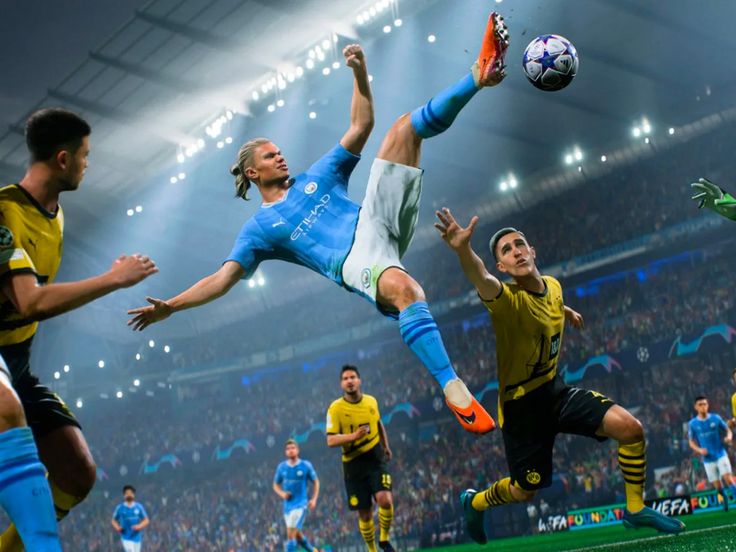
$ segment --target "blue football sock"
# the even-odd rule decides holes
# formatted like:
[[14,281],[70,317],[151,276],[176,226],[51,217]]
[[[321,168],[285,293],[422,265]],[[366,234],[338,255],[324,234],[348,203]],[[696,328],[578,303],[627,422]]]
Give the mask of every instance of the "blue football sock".
[[728,488],[730,493],[733,500],[736,500],[736,483],[729,485],[729,487]]
[[440,385],[443,389],[448,382],[457,377],[444,346],[438,327],[430,312],[426,302],[420,301],[414,303],[401,312],[399,316],[399,326],[402,338],[407,345],[420,360]]
[[286,552],[295,552],[297,549],[297,543],[295,539],[291,539],[286,541]]
[[62,550],[59,539],[54,508],[44,466],[40,462],[36,445],[29,427],[11,429],[0,433],[0,503],[16,527],[26,550],[32,551],[55,552]]
[[300,546],[305,550],[309,552],[313,552],[315,548],[309,541],[307,537],[302,535],[302,539],[297,541]]
[[479,89],[475,85],[472,74],[470,73],[459,81],[442,91],[422,106],[414,110],[411,114],[411,122],[416,134],[422,138],[428,138],[438,135],[449,128],[459,113]]

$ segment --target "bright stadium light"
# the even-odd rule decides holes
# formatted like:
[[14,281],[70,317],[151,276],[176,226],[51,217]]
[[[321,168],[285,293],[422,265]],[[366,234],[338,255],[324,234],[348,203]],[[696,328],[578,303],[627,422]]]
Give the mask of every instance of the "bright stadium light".
[[104,360],[99,360],[97,364],[98,366],[98,368],[103,368],[105,367],[105,363]]
[[337,61],[336,61],[332,63],[332,69],[336,69],[335,70],[339,69],[340,65],[341,64]]
[[177,161],[180,163],[184,163],[185,159],[185,155],[182,153],[178,153],[177,156]]
[[258,100],[260,96],[258,92],[259,91],[254,90],[252,93],[252,97],[253,101],[258,101]]
[[312,111],[308,114],[309,119],[316,119],[317,115],[316,112]]
[[516,178],[512,173],[509,177],[508,184],[511,189],[513,189],[517,188],[518,184],[518,182]]
[[322,70],[322,74],[325,76],[327,76],[329,75],[331,71],[329,67],[324,67]]
[[403,23],[402,19],[398,18],[394,20],[394,26],[397,27],[401,27]]
[[632,135],[634,138],[638,138],[640,137],[642,132],[640,128],[637,126],[632,129]]
[[365,20],[362,15],[363,14],[359,14],[356,19],[356,23],[359,25],[362,25],[365,21]]
[[172,176],[170,179],[170,183],[173,184],[177,183],[178,179],[176,176]]
[[141,213],[143,211],[143,207],[141,205],[137,205],[135,208],[136,213]]
[[279,99],[276,103],[277,107],[282,107],[286,104],[285,103],[283,99]]
[[164,348],[164,352],[166,353],[170,353],[171,349],[169,345],[165,345]]
[[294,81],[296,77],[294,73],[293,72],[289,72],[286,76],[288,82],[290,83],[294,82]]
[[574,159],[572,154],[569,153],[564,156],[564,161],[566,165],[570,165],[573,163]]
[[81,398],[76,400],[76,407],[78,408],[82,408],[83,406],[83,402]]
[[672,127],[671,126],[668,130],[668,134],[670,135],[674,135],[675,133],[675,129]]
[[127,216],[132,217],[134,214],[135,213],[133,209],[128,209],[126,212]]
[[227,144],[231,144],[233,141],[232,137],[229,136],[225,138],[225,143]]
[[650,142],[650,138],[648,137],[646,137],[644,141],[646,143],[644,144],[649,144]]
[[63,370],[65,373],[69,373],[71,368],[70,365],[66,364],[65,366],[64,364]]
[[307,59],[305,63],[307,69],[313,69],[315,65],[314,61],[311,59]]
[[261,87],[261,91],[264,95],[265,94],[268,92],[268,86],[265,84],[264,83]]
[[186,173],[182,172],[181,171],[178,175],[179,180],[183,180],[186,179]]
[[576,147],[573,153],[574,157],[576,161],[580,161],[583,159],[583,155],[582,151],[578,148]]
[[300,66],[297,66],[295,70],[296,77],[298,78],[302,77],[304,73],[304,69]]
[[502,181],[499,186],[500,191],[504,192],[508,190],[508,184],[506,181]]
[[55,371],[53,375],[56,380],[60,379],[61,375],[62,374],[58,371]]
[[652,130],[652,128],[649,122],[646,118],[643,118],[641,128],[643,133],[646,135],[650,134]]
[[140,385],[140,380],[136,378],[135,380],[134,378],[133,384],[135,387],[139,387]]
[[249,279],[248,282],[248,287],[250,288],[254,288],[256,284],[255,285],[255,281],[253,279]]
[[136,353],[135,358],[138,361],[142,360],[140,359],[142,358],[140,353]]
[[263,276],[259,276],[258,280],[257,281],[258,286],[263,287],[265,284],[265,280]]
[[149,348],[154,348],[155,346],[155,342],[152,338],[148,343]]
[[387,34],[391,32],[392,29],[391,25],[385,25],[383,28],[383,32]]
[[600,161],[605,163],[607,160],[607,156],[605,155],[601,155],[600,160]]
[[225,114],[225,115],[228,120],[232,120],[234,116],[233,112],[231,110],[227,110]]
[[328,39],[324,39],[322,43],[322,48],[326,50],[327,49],[330,47],[330,40]]
[[123,397],[123,393],[122,391],[118,391],[116,392],[116,396],[118,399],[122,399]]
[[430,34],[429,36],[428,34],[427,40],[429,43],[433,43],[436,41],[436,37],[434,34]]
[[223,141],[218,141],[216,145],[218,149],[222,149],[224,146],[225,145]]
[[267,111],[270,112],[274,112],[276,108],[274,104],[269,104],[268,108],[267,106]]

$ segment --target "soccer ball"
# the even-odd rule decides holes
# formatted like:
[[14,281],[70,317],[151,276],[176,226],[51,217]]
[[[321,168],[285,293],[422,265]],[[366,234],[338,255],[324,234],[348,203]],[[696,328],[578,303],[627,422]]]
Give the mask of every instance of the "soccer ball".
[[523,57],[523,69],[530,82],[537,88],[547,91],[556,91],[566,87],[570,83],[577,73],[579,62],[575,47],[564,37],[552,34],[547,34],[538,37],[531,41],[525,50]]

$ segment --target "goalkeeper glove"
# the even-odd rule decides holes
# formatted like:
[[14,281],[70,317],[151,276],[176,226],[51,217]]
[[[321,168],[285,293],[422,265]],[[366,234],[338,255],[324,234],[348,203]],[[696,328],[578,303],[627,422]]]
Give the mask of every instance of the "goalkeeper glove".
[[699,202],[698,208],[707,208],[731,220],[736,221],[736,199],[717,185],[704,178],[700,178],[697,182],[690,184],[695,193],[691,199]]

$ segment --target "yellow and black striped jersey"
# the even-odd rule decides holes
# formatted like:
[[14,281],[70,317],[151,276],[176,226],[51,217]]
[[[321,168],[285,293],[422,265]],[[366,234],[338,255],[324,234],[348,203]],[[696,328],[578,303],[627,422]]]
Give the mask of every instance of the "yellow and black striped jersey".
[[329,435],[354,433],[361,425],[369,425],[369,432],[360,439],[354,442],[342,445],[343,452],[342,457],[343,462],[349,462],[359,456],[373,449],[380,441],[380,435],[378,427],[380,420],[380,414],[377,401],[373,396],[364,394],[359,402],[353,403],[349,402],[342,397],[331,404],[327,412],[326,423],[326,433]]
[[[41,285],[51,283],[56,275],[62,258],[64,218],[60,205],[56,213],[49,213],[25,190],[18,183],[0,188],[0,278],[19,273],[33,273]],[[31,338],[37,330],[38,323],[22,319],[10,300],[0,296],[0,346],[21,343]]]
[[731,398],[732,416],[734,418],[736,418],[736,393],[734,393]]
[[503,425],[503,406],[505,402],[518,399],[554,378],[557,372],[558,359],[564,326],[564,306],[561,285],[554,277],[544,276],[545,290],[539,294],[528,291],[516,284],[503,284],[498,296],[492,300],[484,302],[491,315],[497,341],[497,366],[499,385],[499,423]]

